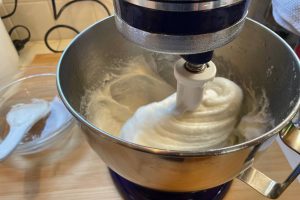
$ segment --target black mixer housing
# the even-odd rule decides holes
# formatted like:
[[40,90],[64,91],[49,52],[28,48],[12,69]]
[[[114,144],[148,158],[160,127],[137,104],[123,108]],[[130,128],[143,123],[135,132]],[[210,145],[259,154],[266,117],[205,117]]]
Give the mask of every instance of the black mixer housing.
[[[204,63],[211,59],[213,50],[226,44],[232,40],[238,33],[243,23],[241,23],[245,18],[250,0],[114,0],[118,22],[117,27],[128,39],[140,45],[145,48],[155,51],[190,56],[182,56],[188,61],[194,63]],[[214,38],[217,32],[222,37],[218,42],[218,37]],[[187,47],[183,47],[185,44],[191,46],[191,50]],[[204,55],[198,55],[206,52],[211,52]],[[169,43],[164,44],[168,39]]]

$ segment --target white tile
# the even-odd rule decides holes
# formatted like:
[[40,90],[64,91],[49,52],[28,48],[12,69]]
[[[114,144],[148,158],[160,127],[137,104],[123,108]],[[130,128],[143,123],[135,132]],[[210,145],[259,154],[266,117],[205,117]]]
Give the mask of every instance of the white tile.
[[0,6],[0,16],[2,16],[6,14],[6,11],[3,5],[1,3]]
[[[18,6],[17,11],[14,16],[13,16],[8,19],[4,20],[5,26],[9,29],[14,25],[20,24],[27,26],[31,30],[32,34],[32,40],[43,40],[46,32],[48,30],[56,24],[64,24],[69,25],[75,28],[80,31],[84,30],[86,28],[90,25],[103,18],[107,17],[107,14],[104,8],[99,4],[95,2],[90,1],[82,2],[78,2],[69,6],[65,9],[60,17],[57,21],[54,20],[51,0],[20,0]],[[49,39],[68,39],[73,38],[76,34],[72,30],[61,28],[53,31],[50,35]],[[4,12],[7,13],[7,10],[12,10],[14,5],[14,0],[4,0],[4,6],[6,7],[6,11],[0,8],[0,12]],[[23,31],[14,31],[17,32],[13,34],[13,39],[20,38],[24,38],[26,33]],[[111,12],[113,12],[113,0],[102,0],[103,3],[108,7]],[[70,0],[56,0],[56,6],[58,10]]]
[[[106,10],[98,3],[94,3],[94,9],[97,21],[98,20],[100,20],[104,18],[108,17],[108,14]],[[109,10],[112,15],[114,12],[113,1],[111,0],[102,0],[101,2],[105,4]]]
[[[87,1],[85,2],[78,2],[67,7],[62,13],[62,14],[56,22],[58,24],[65,24],[71,26],[80,31],[84,30],[87,27],[92,24],[96,22],[96,16],[94,10],[94,6],[95,2]],[[76,34],[72,31],[68,29],[63,29],[62,27],[59,31],[62,40],[63,39],[68,39],[73,38]],[[61,1],[56,1],[57,9],[58,10],[70,0],[59,0]]]
[[[60,27],[52,31],[58,33],[61,40],[62,39],[71,39],[73,38],[78,34],[72,30],[68,28],[62,27]],[[80,32],[81,30],[79,29],[75,26],[71,24],[64,23],[65,25],[69,25],[69,26],[73,27]],[[62,23],[58,23],[56,24],[60,24]]]
[[[26,44],[24,49],[22,49],[19,53],[19,58],[21,67],[29,66],[35,56],[38,54],[52,53],[45,45],[43,41],[33,41],[35,42],[30,42]],[[55,49],[58,49],[58,46],[60,41],[59,40],[55,40],[51,41],[50,39],[49,44],[50,46]]]
[[[47,0],[19,0],[19,2],[23,2],[21,3],[26,2],[36,2],[49,1]],[[4,4],[5,3],[13,3],[16,1],[14,0],[2,0]]]
[[58,47],[58,49],[62,51],[69,45],[72,40],[73,39],[62,39],[64,40],[60,40]]
[[[7,19],[2,19],[3,22],[8,32],[9,32],[9,31],[13,26],[13,24],[10,18],[5,18]],[[0,4],[0,16],[3,16],[9,13],[5,8],[3,4],[2,7]],[[17,31],[14,31],[11,37],[13,39],[19,39],[19,35],[18,35]]]
[[[43,40],[45,34],[47,30],[49,30],[53,25],[54,27],[55,23],[49,5],[47,1],[40,1],[38,2],[20,2],[18,5],[17,12],[11,18],[14,25],[20,24],[25,26],[29,28],[31,32],[32,36],[31,40]],[[49,39],[60,39],[58,32],[54,32],[50,35]],[[6,3],[4,4],[6,8],[7,9],[11,9],[13,7],[13,3]],[[21,37],[25,37],[24,33],[19,32],[19,36]]]
[[[3,22],[8,32],[13,26],[13,23],[12,23],[11,19],[6,19],[4,20],[3,21]],[[17,30],[14,30],[12,33],[11,37],[13,40],[17,39],[21,39],[20,38],[19,34]]]

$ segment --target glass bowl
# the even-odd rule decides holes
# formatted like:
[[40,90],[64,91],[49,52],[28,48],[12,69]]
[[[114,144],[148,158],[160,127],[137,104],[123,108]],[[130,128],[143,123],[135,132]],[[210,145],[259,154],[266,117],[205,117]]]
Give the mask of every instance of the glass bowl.
[[10,157],[40,157],[44,157],[46,152],[53,155],[53,151],[63,147],[70,138],[72,133],[72,128],[74,128],[74,120],[63,104],[60,100],[56,88],[56,75],[53,73],[44,73],[42,74],[35,74],[20,78],[0,88],[0,142],[5,138],[9,131],[9,126],[6,120],[6,116],[13,105],[30,103],[34,99],[40,99],[48,101],[50,104],[50,112],[48,116],[34,125],[15,150]]

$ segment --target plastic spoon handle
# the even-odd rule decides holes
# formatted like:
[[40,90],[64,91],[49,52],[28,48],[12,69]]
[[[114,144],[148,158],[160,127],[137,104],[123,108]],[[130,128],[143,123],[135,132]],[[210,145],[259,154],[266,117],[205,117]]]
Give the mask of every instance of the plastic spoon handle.
[[31,127],[33,125],[31,124],[26,125],[28,126],[14,127],[10,127],[10,130],[8,134],[4,140],[0,144],[0,161],[2,161],[8,157],[16,148],[22,140],[23,138]]

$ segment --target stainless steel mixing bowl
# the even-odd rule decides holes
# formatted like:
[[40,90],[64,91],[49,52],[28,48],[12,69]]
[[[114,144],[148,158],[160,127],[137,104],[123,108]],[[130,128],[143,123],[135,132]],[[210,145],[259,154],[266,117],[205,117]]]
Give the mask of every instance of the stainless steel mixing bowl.
[[[182,152],[157,149],[141,146],[124,141],[96,127],[86,119],[80,109],[80,103],[85,91],[93,86],[95,82],[103,79],[108,72],[112,58],[121,59],[151,53],[125,40],[117,30],[114,23],[114,17],[110,17],[95,24],[80,34],[69,46],[65,51],[59,63],[57,81],[59,93],[66,106],[79,122],[87,137],[89,143],[94,150],[110,168],[126,179],[143,186],[160,190],[181,192],[202,190],[220,185],[237,177],[250,185],[264,195],[273,198],[278,197],[281,193],[297,176],[300,170],[299,166],[284,183],[277,183],[255,169],[251,165],[255,156],[269,145],[276,135],[280,133],[283,138],[287,135],[294,135],[299,133],[298,129],[293,126],[292,119],[298,111],[299,107],[300,71],[300,63],[290,47],[279,37],[270,30],[256,22],[248,19],[242,32],[238,38],[228,45],[216,50],[214,60],[217,64],[220,73],[229,71],[236,77],[248,83],[252,82],[253,88],[257,90],[264,88],[270,103],[270,110],[275,119],[275,125],[272,129],[255,139],[228,147],[201,152]],[[294,149],[300,141],[292,140],[295,144]]]

